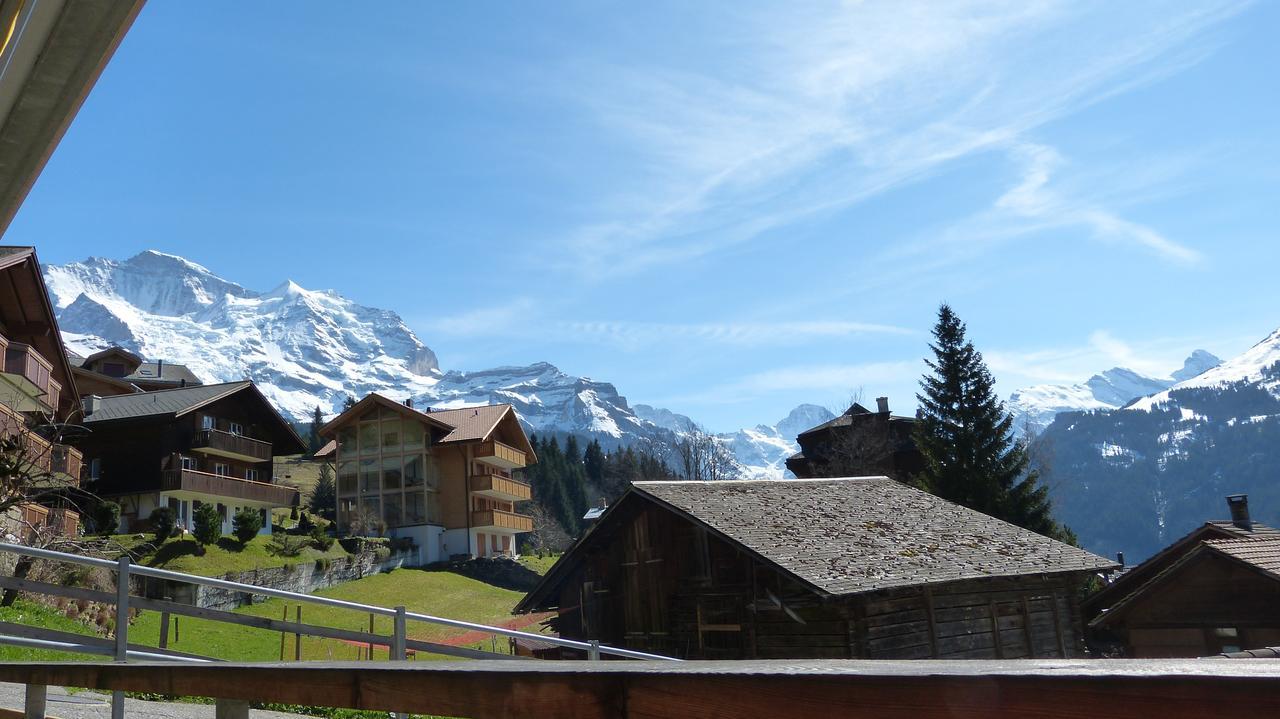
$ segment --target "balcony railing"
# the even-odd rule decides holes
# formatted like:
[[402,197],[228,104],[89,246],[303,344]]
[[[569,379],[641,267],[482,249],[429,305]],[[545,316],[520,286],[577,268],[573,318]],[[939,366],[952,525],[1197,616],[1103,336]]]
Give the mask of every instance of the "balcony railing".
[[22,522],[31,527],[52,526],[61,535],[71,537],[77,536],[79,532],[80,517],[78,513],[72,510],[63,508],[52,508],[34,503],[29,502],[18,505]]
[[531,488],[529,484],[498,474],[484,473],[471,478],[471,488],[474,493],[484,496],[510,501],[523,501],[531,499]]
[[56,410],[60,398],[61,384],[52,378],[52,364],[29,345],[21,343],[11,342],[4,349],[3,372],[13,378],[17,378],[17,385],[32,397],[47,406],[48,411]]
[[62,474],[78,485],[82,475],[83,462],[82,453],[77,449],[64,445],[53,445],[51,452],[51,472],[55,474]]
[[474,456],[477,461],[483,462],[507,469],[521,468],[526,466],[527,459],[525,453],[495,440],[491,440],[480,444],[476,449]]
[[223,455],[255,462],[260,461],[269,461],[272,457],[272,447],[271,443],[216,429],[203,429],[197,433],[192,442],[193,449],[203,450],[209,453]]
[[165,471],[162,476],[161,491],[168,492],[187,492],[262,503],[274,506],[292,506],[298,497],[298,490],[290,487],[202,472],[194,470],[178,469]]
[[516,532],[527,532],[533,529],[531,517],[501,510],[489,509],[489,510],[472,511],[472,524],[474,529],[501,529]]

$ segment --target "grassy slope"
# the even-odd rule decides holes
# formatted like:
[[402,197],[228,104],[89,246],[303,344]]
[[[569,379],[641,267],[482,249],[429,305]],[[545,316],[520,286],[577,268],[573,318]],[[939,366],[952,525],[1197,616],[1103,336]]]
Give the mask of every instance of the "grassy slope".
[[[523,594],[490,585],[449,572],[414,569],[400,569],[320,591],[318,595],[368,604],[391,607],[403,604],[410,611],[491,625],[512,620],[510,611]],[[279,660],[281,633],[182,617],[180,621],[180,639],[168,646],[178,650],[232,660],[251,661]],[[369,616],[355,611],[304,604],[301,615],[304,623],[367,631]],[[327,660],[349,660],[358,658],[360,648],[340,641],[303,637],[303,659]],[[131,628],[131,640],[154,646],[158,641],[160,618],[156,612],[145,612]],[[287,603],[289,619],[294,619],[297,604],[275,599],[237,610],[241,613],[282,619]],[[411,621],[408,628],[411,639],[438,640],[461,635],[463,631]],[[391,618],[375,617],[375,633],[390,634]],[[286,657],[293,658],[294,637],[289,634],[286,638]],[[486,640],[469,645],[490,648],[494,645]],[[374,657],[385,656],[385,649],[376,649]],[[507,641],[499,639],[496,646],[502,651]],[[423,654],[419,660],[440,658]]]
[[528,555],[522,555],[519,560],[522,564],[540,575],[545,575],[554,563],[560,558],[561,554],[551,554],[546,556]]
[[[82,635],[93,635],[94,631],[85,624],[67,617],[53,609],[30,601],[19,599],[10,607],[0,607],[0,621],[40,627]],[[0,662],[46,661],[102,660],[102,656],[76,654],[4,645],[0,645]]]
[[[271,554],[269,550],[270,537],[260,536],[242,547],[233,537],[223,537],[217,545],[210,545],[203,556],[197,554],[198,545],[193,538],[170,539],[156,550],[149,552],[142,557],[141,563],[151,566],[203,576],[220,576],[227,573],[311,563],[320,558],[334,559],[348,556],[337,542],[326,553],[309,546],[296,557],[282,557]],[[127,548],[139,547],[150,541],[152,536],[120,535],[116,539]]]

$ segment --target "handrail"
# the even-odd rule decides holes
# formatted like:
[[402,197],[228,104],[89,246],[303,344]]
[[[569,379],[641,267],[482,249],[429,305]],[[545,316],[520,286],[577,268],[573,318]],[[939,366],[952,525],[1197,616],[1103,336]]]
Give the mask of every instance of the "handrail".
[[[110,656],[115,655],[115,649],[87,644],[50,640],[46,640],[0,634],[0,644],[26,647],[31,648]],[[130,658],[135,658],[147,660],[195,663],[213,663],[215,660],[192,657],[186,657],[132,650],[128,650],[126,655]]]
[[[265,596],[358,611],[395,618],[400,614],[396,609],[300,593],[138,565],[129,565],[129,574],[176,581]],[[563,647],[585,651],[590,656],[600,654],[646,660],[681,661],[675,658],[604,645],[594,641],[580,641],[429,615],[421,613],[404,611],[403,616],[407,619],[508,637],[532,639]],[[0,551],[118,571],[119,563],[114,561],[1,542]]]

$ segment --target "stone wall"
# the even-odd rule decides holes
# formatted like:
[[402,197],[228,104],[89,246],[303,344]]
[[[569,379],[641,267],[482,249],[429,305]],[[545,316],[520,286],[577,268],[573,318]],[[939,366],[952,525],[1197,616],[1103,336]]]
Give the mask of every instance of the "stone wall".
[[[419,547],[391,553],[389,559],[379,562],[374,551],[364,551],[344,558],[227,574],[222,578],[230,581],[305,594],[401,567],[416,566],[421,563]],[[229,610],[261,600],[248,593],[149,578],[135,577],[142,582],[134,588],[135,592],[150,598],[162,598],[206,608]]]

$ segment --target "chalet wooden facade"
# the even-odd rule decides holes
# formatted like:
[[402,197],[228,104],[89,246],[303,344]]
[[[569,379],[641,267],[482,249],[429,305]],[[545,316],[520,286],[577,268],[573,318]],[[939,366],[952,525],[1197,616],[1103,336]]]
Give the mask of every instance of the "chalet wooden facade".
[[160,506],[172,507],[181,527],[192,529],[194,509],[201,503],[215,505],[223,518],[223,530],[229,533],[234,512],[246,507],[265,513],[263,533],[270,533],[269,509],[296,505],[299,500],[297,489],[272,483],[272,461],[274,454],[296,454],[306,451],[301,438],[250,381],[102,397],[85,397],[83,425],[90,431],[77,440],[88,461],[90,489],[121,504],[123,531],[133,531],[146,527],[151,511]]
[[870,658],[875,659],[1072,657],[1081,655],[1083,629],[1077,598],[1082,581],[1114,563],[882,477],[829,479],[636,483],[557,563],[516,608],[517,612],[557,610],[551,626],[567,638],[589,639],[685,658]]
[[396,537],[411,537],[424,551],[427,562],[458,557],[515,556],[518,535],[532,530],[532,518],[517,512],[516,503],[531,499],[531,488],[519,478],[518,471],[537,460],[534,451],[510,404],[424,412],[373,393],[324,426],[321,434],[336,441],[322,455],[332,456],[337,468],[338,526],[343,529],[374,524]]
[[68,358],[83,396],[95,395],[106,396],[197,386],[203,383],[186,366],[162,361],[147,361],[120,347],[110,347],[86,357],[70,354]]
[[786,466],[796,477],[809,478],[885,475],[903,482],[924,469],[923,457],[916,447],[912,436],[915,417],[894,415],[890,412],[887,397],[879,397],[874,412],[857,403],[852,404],[842,415],[799,434],[796,439],[802,451],[786,459]]
[[1210,521],[1119,577],[1084,602],[1092,641],[1127,656],[1140,658],[1197,657],[1280,645],[1280,530],[1251,521],[1246,494],[1227,497],[1232,520]]
[[25,455],[21,470],[49,488],[32,494],[33,500],[14,509],[3,521],[9,530],[20,534],[34,527],[46,526],[74,536],[79,530],[79,515],[68,503],[68,493],[73,492],[81,480],[82,457],[80,451],[64,443],[63,425],[73,418],[78,408],[77,392],[34,248],[0,246],[0,438],[19,443]]

